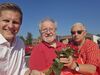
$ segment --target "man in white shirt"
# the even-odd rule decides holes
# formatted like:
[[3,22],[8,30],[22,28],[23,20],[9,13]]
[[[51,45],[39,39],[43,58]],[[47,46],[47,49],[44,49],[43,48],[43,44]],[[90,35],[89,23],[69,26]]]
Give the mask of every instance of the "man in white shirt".
[[22,41],[19,37],[16,37],[16,35],[18,32],[20,28],[22,21],[22,17],[23,15],[21,10],[16,4],[10,3],[3,3],[1,4],[0,5],[0,75],[28,75],[30,74],[30,70],[27,68],[25,66],[26,62],[25,64],[25,53],[24,50],[25,52],[24,47],[25,49],[24,44]]

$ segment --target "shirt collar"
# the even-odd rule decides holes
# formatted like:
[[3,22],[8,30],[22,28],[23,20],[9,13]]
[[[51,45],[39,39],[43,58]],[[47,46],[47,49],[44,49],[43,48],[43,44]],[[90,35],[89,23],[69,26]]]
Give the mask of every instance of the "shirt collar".
[[[10,43],[4,38],[2,34],[0,34],[0,44],[4,44],[5,43],[9,45],[10,47]],[[14,39],[13,43],[12,41],[12,46],[15,46],[16,42],[16,39]]]
[[2,36],[4,35],[0,34],[0,44],[6,43],[8,41]]
[[[44,41],[42,41],[47,47],[51,47],[52,49],[52,46],[48,43]],[[56,43],[57,47],[56,48],[61,46],[59,42],[57,40],[53,41]]]

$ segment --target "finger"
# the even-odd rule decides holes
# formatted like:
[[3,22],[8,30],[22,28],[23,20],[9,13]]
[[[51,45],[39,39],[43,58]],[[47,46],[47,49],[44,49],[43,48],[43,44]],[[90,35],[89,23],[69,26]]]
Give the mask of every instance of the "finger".
[[32,70],[31,75],[41,75],[41,72],[36,70]]
[[64,58],[60,58],[60,61],[68,61],[70,59]]
[[45,75],[45,74],[41,72],[40,75]]

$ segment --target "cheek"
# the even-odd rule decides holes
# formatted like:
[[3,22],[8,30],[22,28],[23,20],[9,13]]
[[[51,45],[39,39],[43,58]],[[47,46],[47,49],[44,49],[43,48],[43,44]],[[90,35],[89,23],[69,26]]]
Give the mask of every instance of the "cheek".
[[16,26],[12,29],[14,29],[15,33],[19,33],[18,32],[20,28],[20,26]]
[[72,34],[72,38],[75,38],[77,36],[73,35]]
[[0,29],[4,28],[6,25],[5,23],[1,22],[0,23]]
[[83,36],[86,36],[86,32],[85,33],[84,31]]
[[87,35],[86,34],[84,31],[81,35],[82,39],[83,38]]
[[44,38],[47,36],[45,34],[41,34],[41,37]]
[[15,26],[15,29],[18,30],[20,29],[20,26]]
[[1,31],[2,27],[0,24],[0,29]]
[[47,34],[41,34],[42,37],[47,37]]

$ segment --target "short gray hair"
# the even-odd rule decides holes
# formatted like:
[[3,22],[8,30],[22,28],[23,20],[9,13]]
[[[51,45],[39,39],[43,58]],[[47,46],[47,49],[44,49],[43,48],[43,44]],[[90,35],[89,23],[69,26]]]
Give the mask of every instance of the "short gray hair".
[[50,22],[54,23],[55,27],[56,30],[57,28],[57,22],[54,20],[50,18],[46,18],[42,20],[41,20],[39,24],[39,30],[41,30],[42,24],[42,23],[46,21],[50,21]]
[[86,30],[85,24],[80,22],[77,22],[73,24],[71,28],[71,31],[73,27],[77,26],[77,25],[82,27],[85,32]]

